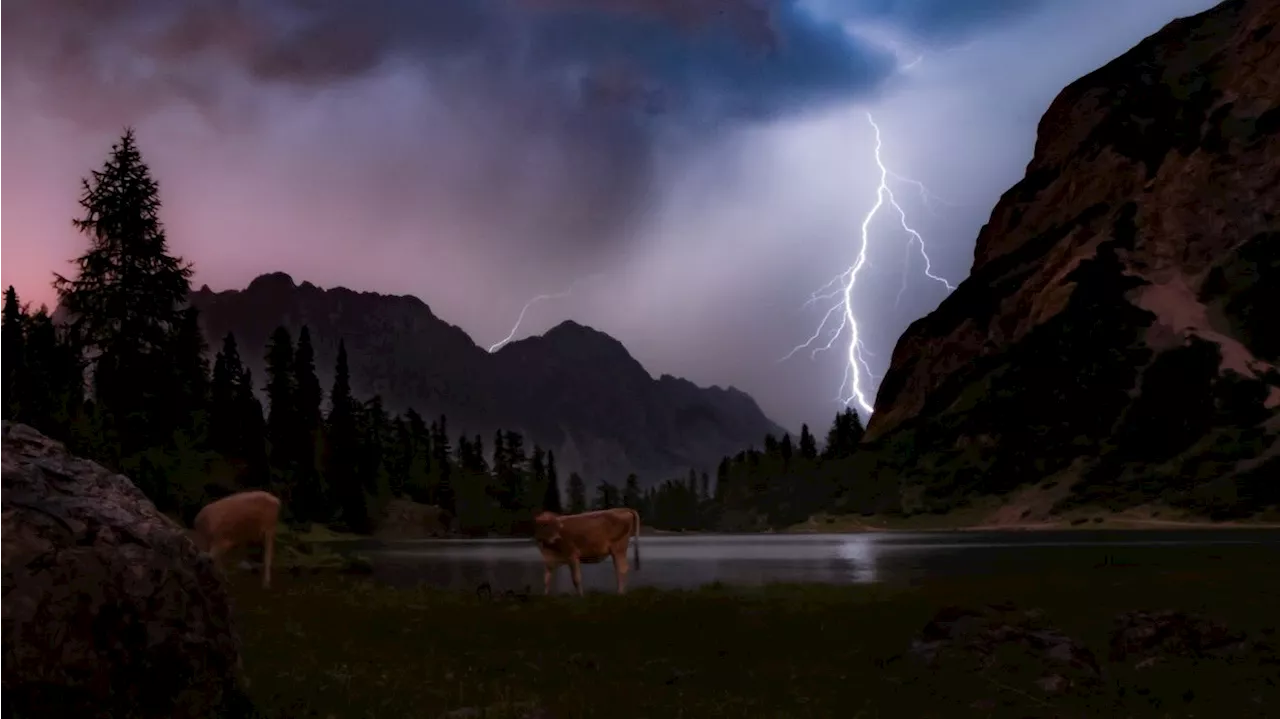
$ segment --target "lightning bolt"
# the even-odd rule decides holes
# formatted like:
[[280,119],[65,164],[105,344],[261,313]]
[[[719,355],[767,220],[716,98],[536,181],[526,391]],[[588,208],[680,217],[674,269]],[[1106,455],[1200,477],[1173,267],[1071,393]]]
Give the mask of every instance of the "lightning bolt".
[[810,358],[833,347],[842,336],[848,336],[847,360],[837,399],[847,406],[856,403],[868,418],[874,411],[865,386],[866,380],[876,380],[866,359],[875,357],[862,344],[853,292],[860,273],[869,265],[867,254],[871,241],[870,226],[877,215],[886,205],[896,212],[901,228],[909,236],[906,247],[908,263],[903,272],[903,289],[899,291],[899,299],[906,285],[906,272],[910,265],[911,249],[917,246],[924,261],[923,275],[951,291],[956,288],[947,280],[935,274],[922,237],[908,222],[907,214],[895,198],[890,180],[915,185],[921,192],[928,207],[931,198],[936,199],[923,184],[892,172],[882,159],[882,141],[880,129],[871,114],[867,113],[867,119],[874,132],[874,158],[880,174],[874,204],[864,217],[861,226],[859,247],[853,264],[811,295],[803,306],[808,307],[825,301],[831,303],[814,332],[806,341],[796,346],[779,361],[785,361],[804,349],[811,349]]
[[575,287],[585,282],[598,277],[598,273],[574,281],[565,289],[559,292],[538,295],[528,300],[522,308],[508,335],[488,348],[488,353],[493,353],[512,340],[519,329],[528,311],[537,303],[550,300],[567,298],[571,295]]

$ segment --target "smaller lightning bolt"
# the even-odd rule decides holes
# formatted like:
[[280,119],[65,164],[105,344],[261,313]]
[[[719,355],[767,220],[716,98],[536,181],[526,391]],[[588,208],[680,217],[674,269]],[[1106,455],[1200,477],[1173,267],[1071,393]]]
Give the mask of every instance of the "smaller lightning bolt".
[[[874,132],[874,159],[880,173],[875,202],[862,221],[857,255],[853,264],[811,295],[804,307],[826,300],[832,302],[817,328],[807,340],[795,347],[779,361],[785,361],[803,349],[811,349],[810,357],[833,347],[841,336],[848,332],[848,352],[838,399],[845,405],[856,403],[869,416],[874,410],[863,386],[864,379],[876,380],[866,359],[873,356],[863,346],[853,298],[853,291],[860,272],[869,265],[867,253],[871,240],[870,225],[879,212],[886,204],[896,212],[901,228],[909,235],[906,245],[908,268],[913,246],[917,246],[925,264],[924,275],[952,291],[956,288],[947,280],[935,274],[922,237],[909,223],[906,213],[894,196],[890,183],[892,179],[919,187],[927,205],[932,196],[923,184],[892,172],[883,161],[881,131],[871,115],[866,113]],[[825,333],[826,344],[817,344]],[[904,267],[903,286],[905,290],[906,271]]]
[[937,214],[936,204],[952,208],[960,208],[970,206],[966,203],[956,202],[942,198],[931,192],[922,182],[903,176],[889,169],[888,176],[899,182],[915,186],[920,192],[924,207],[932,214]]
[[560,292],[536,295],[525,303],[508,335],[500,341],[490,346],[488,352],[493,353],[512,340],[519,329],[527,313],[531,307],[540,302],[556,299],[561,299],[569,297],[578,285],[598,277],[597,273],[575,281],[565,289]]

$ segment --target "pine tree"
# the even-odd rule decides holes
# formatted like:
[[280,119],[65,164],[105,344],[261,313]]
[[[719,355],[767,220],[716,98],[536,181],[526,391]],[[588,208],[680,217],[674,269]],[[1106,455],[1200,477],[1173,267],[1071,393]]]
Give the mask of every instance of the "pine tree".
[[571,472],[568,481],[568,486],[567,490],[568,498],[568,512],[571,514],[581,513],[585,511],[587,506],[585,483],[582,477],[576,472]]
[[405,493],[415,502],[430,503],[431,475],[431,449],[429,429],[420,414],[410,408],[405,415],[412,444],[412,451],[406,471],[405,483]]
[[562,501],[554,452],[548,451],[546,461],[546,489],[542,502],[542,509],[559,514],[563,513],[564,509]]
[[622,501],[623,506],[634,509],[639,509],[641,501],[641,495],[638,483],[638,477],[633,473],[627,476],[625,480]]
[[799,454],[806,460],[812,461],[816,459],[818,455],[816,440],[812,434],[807,424],[803,424],[801,430],[799,442]]
[[545,451],[535,442],[529,464],[529,481],[526,487],[531,496],[524,498],[523,504],[531,508],[539,507],[545,498],[547,490],[546,479]]
[[451,448],[449,439],[447,417],[441,415],[433,425],[432,447],[433,503],[451,513],[455,513],[456,505],[456,495],[453,485],[453,468],[450,461]]
[[178,323],[171,336],[169,357],[173,359],[169,366],[173,375],[169,381],[173,390],[168,407],[172,413],[168,420],[173,428],[199,433],[199,425],[207,412],[210,387],[209,366],[206,357],[208,348],[199,324],[198,311],[193,307],[188,307],[181,312]]
[[[478,475],[483,475],[487,487],[489,480],[490,469],[485,457],[485,452],[483,439],[479,434],[475,434],[470,444],[470,464],[465,465],[466,470]],[[463,439],[460,436],[460,445]]]
[[385,498],[389,493],[389,479],[385,462],[389,431],[389,419],[380,396],[376,395],[363,404],[360,416],[363,420],[361,424],[361,441],[359,465],[359,472],[367,492],[376,497]]
[[20,394],[25,377],[26,360],[25,339],[27,316],[19,303],[15,288],[11,285],[5,290],[2,311],[3,319],[0,325],[0,348],[3,358],[0,364],[3,374],[3,385],[0,399],[3,403],[3,418],[8,419],[18,419],[21,412]]
[[270,337],[266,355],[267,382],[266,387],[268,405],[267,421],[267,437],[270,447],[269,457],[271,466],[276,475],[275,480],[289,487],[293,478],[296,454],[296,420],[295,380],[293,375],[294,353],[290,334],[285,327],[279,325]]
[[90,249],[74,261],[79,272],[73,280],[56,274],[54,286],[70,319],[69,329],[77,347],[87,351],[93,363],[96,406],[110,419],[125,454],[157,444],[171,436],[173,427],[166,424],[166,408],[181,389],[166,381],[174,376],[169,367],[187,360],[171,356],[171,336],[179,326],[190,289],[191,266],[170,253],[159,215],[158,187],[137,148],[131,128],[112,147],[109,159],[84,182],[80,204],[85,213],[73,224],[90,239]]
[[520,433],[512,431],[508,431],[506,435],[508,459],[516,470],[525,470],[527,462],[529,458],[525,451],[524,437]]
[[714,498],[718,503],[725,504],[727,497],[727,493],[730,483],[730,477],[732,469],[732,460],[728,457],[723,457],[717,468],[715,494]]
[[608,482],[602,482],[597,487],[597,491],[594,504],[594,509],[607,509],[619,506],[620,498],[618,488],[614,485]]
[[314,351],[308,326],[304,325],[300,331],[294,356],[293,371],[296,389],[295,404],[299,426],[313,431],[319,428],[322,422],[321,406],[323,401],[321,387],[316,374]]
[[499,504],[504,511],[512,513],[520,512],[526,508],[525,456],[523,446],[523,438],[517,432],[510,431],[497,433],[496,440],[503,448],[501,452],[495,451],[494,476],[496,480]]
[[358,441],[355,402],[351,395],[348,360],[344,342],[340,341],[336,360],[334,381],[330,394],[330,412],[327,419],[324,469],[332,499],[345,526],[352,531],[363,532],[370,528],[369,514],[365,491],[357,472]]
[[865,431],[859,418],[852,408],[847,408],[836,416],[828,433],[826,445],[823,455],[824,459],[832,460],[845,458],[850,456],[856,451]]
[[253,390],[253,377],[251,371],[245,368],[236,385],[236,398],[235,403],[237,422],[237,431],[234,435],[238,454],[244,462],[244,484],[251,487],[267,487],[270,482],[270,466],[267,452],[266,423],[262,406]]
[[245,372],[234,335],[229,332],[223,339],[221,348],[215,356],[210,384],[209,421],[209,442],[212,449],[227,456],[239,457],[242,449],[238,440],[242,418],[239,384]]
[[397,415],[392,419],[390,428],[391,444],[386,461],[388,474],[390,495],[394,497],[403,496],[414,451],[414,444],[408,423],[402,415]]
[[507,492],[512,484],[511,476],[514,472],[506,451],[506,436],[504,430],[497,430],[494,435],[493,440],[492,460],[491,469],[494,498],[502,508],[508,508],[511,502],[510,496]]
[[460,435],[455,446],[455,458],[457,466],[462,472],[469,473],[475,472],[481,450],[477,445],[472,443],[465,435]]
[[78,354],[60,336],[46,308],[42,306],[39,311],[27,318],[24,342],[25,366],[19,384],[20,420],[51,437],[60,438],[68,437],[71,426],[83,402],[83,385]]
[[764,441],[764,453],[769,457],[777,456],[779,452],[779,444],[777,439],[771,434],[766,434]]
[[293,475],[293,512],[301,520],[322,521],[329,519],[331,515],[327,498],[328,494],[318,464],[317,452],[320,440],[322,392],[316,373],[313,348],[308,327],[304,325],[300,330],[292,364],[293,388],[292,404],[293,428],[289,449]]

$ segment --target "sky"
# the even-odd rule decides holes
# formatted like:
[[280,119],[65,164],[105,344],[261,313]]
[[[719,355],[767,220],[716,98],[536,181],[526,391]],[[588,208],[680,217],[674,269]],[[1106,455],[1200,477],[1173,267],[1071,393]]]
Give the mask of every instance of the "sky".
[[[1063,86],[1120,54],[1173,19],[1209,8],[1212,0],[254,0],[5,0],[0,24],[1,279],[34,304],[56,302],[49,281],[87,246],[72,226],[82,179],[101,164],[124,125],[131,125],[159,186],[170,248],[195,264],[194,287],[241,288],[259,274],[280,270],[322,286],[418,296],[485,347],[505,339],[526,301],[540,294],[561,295],[529,307],[516,340],[571,319],[618,337],[649,371],[749,391],[772,419],[795,431],[803,421],[823,430],[846,398],[847,334],[826,353],[785,355],[812,335],[833,301],[805,302],[858,257],[863,220],[877,199],[874,120],[894,195],[927,247],[932,273],[954,287],[970,270],[975,238],[999,196],[1021,177],[1033,150],[1037,120]],[[863,387],[869,400],[901,331],[942,302],[949,289],[924,275],[921,252],[885,207],[869,226],[867,261],[851,294],[866,352]]]

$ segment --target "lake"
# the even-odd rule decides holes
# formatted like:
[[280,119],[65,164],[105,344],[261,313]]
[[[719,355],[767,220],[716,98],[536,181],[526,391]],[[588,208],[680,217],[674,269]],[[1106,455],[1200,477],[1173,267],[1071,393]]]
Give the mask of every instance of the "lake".
[[[1273,571],[1280,556],[1280,530],[1082,530],[1007,532],[905,532],[827,534],[663,535],[641,537],[641,570],[631,570],[628,587],[693,588],[715,582],[741,586],[780,582],[867,583],[910,583],[926,579],[975,575],[1042,574],[1093,567],[1160,564],[1175,569],[1182,563],[1255,558],[1261,571]],[[532,589],[541,592],[543,571],[539,554],[531,539],[460,539],[345,543],[345,549],[361,553],[373,562],[375,579],[399,586],[425,585],[470,591],[486,581],[495,591]],[[585,590],[615,591],[612,561],[582,567]],[[558,571],[555,590],[562,592],[573,590],[567,567]]]

